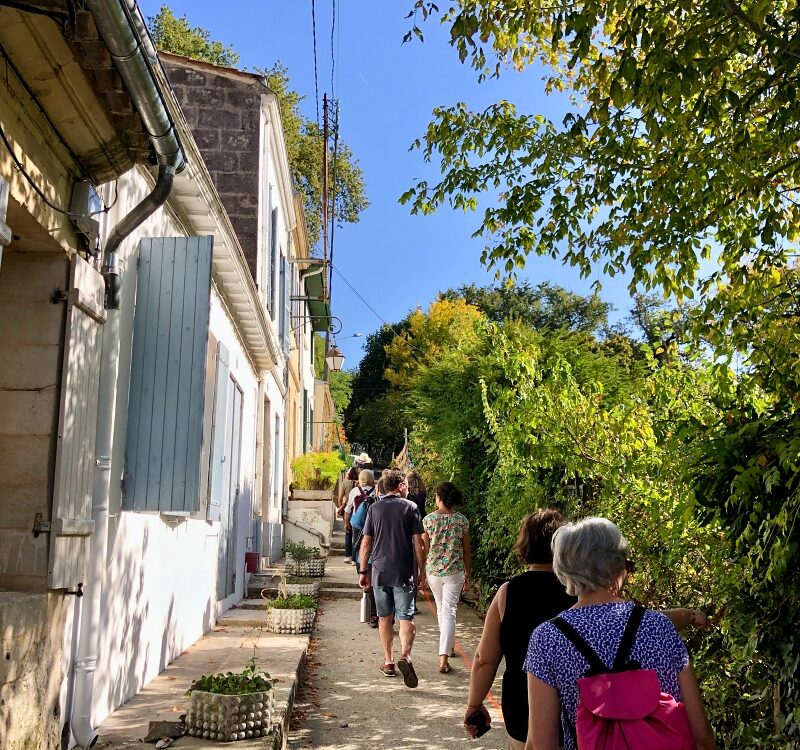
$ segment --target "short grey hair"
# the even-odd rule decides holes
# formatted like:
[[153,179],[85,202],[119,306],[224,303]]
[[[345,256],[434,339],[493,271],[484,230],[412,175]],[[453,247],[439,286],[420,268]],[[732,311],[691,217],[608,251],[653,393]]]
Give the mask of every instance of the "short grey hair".
[[606,518],[589,517],[579,521],[561,526],[554,532],[552,540],[553,560],[553,570],[558,579],[566,588],[567,593],[574,596],[581,596],[603,589],[610,589],[625,571],[629,545],[616,525]]

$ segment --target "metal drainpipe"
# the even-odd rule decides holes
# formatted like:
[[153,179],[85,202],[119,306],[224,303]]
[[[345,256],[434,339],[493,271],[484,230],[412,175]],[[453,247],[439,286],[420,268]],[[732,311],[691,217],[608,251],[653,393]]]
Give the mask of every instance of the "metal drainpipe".
[[129,0],[87,0],[87,4],[94,17],[98,30],[112,57],[150,137],[159,164],[158,177],[153,191],[116,225],[108,238],[104,252],[103,275],[105,280],[107,318],[104,325],[101,358],[92,507],[94,531],[91,541],[84,608],[74,669],[75,697],[70,723],[74,739],[80,748],[92,748],[99,737],[92,725],[92,709],[94,693],[94,676],[98,658],[103,585],[107,568],[109,503],[120,347],[120,329],[119,310],[121,283],[118,255],[120,244],[166,201],[171,191],[175,175],[185,164],[183,152],[173,123],[154,77],[153,66],[158,64],[151,42],[147,36],[136,5]]

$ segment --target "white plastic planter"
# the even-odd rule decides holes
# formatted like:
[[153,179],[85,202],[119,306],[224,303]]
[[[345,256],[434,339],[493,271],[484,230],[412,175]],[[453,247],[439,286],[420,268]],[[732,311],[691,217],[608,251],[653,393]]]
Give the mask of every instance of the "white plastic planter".
[[298,634],[311,632],[316,613],[316,609],[311,608],[303,609],[285,609],[269,608],[267,611],[267,623],[266,627],[268,632],[283,634]]
[[286,586],[287,596],[304,595],[311,596],[315,598],[319,597],[320,583],[296,584],[287,583]]
[[320,577],[324,576],[325,570],[325,558],[323,557],[300,561],[292,559],[291,557],[287,559],[286,571],[288,575],[300,577]]
[[242,695],[221,695],[200,691],[192,691],[186,720],[190,736],[222,742],[229,742],[266,736],[270,733],[273,721],[273,691],[269,691]]

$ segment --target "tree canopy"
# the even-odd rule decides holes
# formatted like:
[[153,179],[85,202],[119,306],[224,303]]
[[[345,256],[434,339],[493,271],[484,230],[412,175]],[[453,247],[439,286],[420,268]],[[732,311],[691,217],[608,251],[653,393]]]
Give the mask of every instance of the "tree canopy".
[[[447,4],[440,17],[461,60],[470,64],[481,78],[536,64],[545,67],[545,92],[563,91],[572,106],[560,124],[501,100],[478,112],[463,103],[437,108],[420,147],[426,160],[438,159],[444,177],[438,182],[418,181],[403,197],[417,212],[429,212],[447,203],[460,208],[475,208],[477,195],[488,189],[500,194],[499,201],[485,210],[480,230],[488,242],[482,259],[503,273],[523,266],[529,253],[560,258],[588,277],[597,266],[609,275],[627,272],[632,292],[658,289],[679,300],[700,294],[702,335],[722,354],[748,351],[754,339],[735,325],[742,308],[756,308],[774,270],[793,266],[800,216],[798,197],[800,108],[796,92],[800,76],[800,15],[794,2],[716,0],[616,2],[529,0],[465,0]],[[416,21],[438,10],[435,3],[419,0],[413,4],[414,30],[423,35]]]
[[211,39],[210,31],[199,27],[192,27],[187,16],[177,17],[167,5],[162,5],[158,13],[154,16],[148,18],[149,29],[157,48],[165,50],[194,59],[201,60],[222,66],[235,67],[239,61],[239,56],[230,45]]
[[[322,178],[323,131],[316,121],[305,116],[299,107],[305,97],[292,88],[288,69],[278,61],[270,66],[256,69],[278,97],[285,142],[290,166],[296,186],[303,195],[309,241],[313,246],[320,237],[323,217]],[[211,32],[201,27],[192,27],[187,17],[177,18],[167,5],[163,5],[156,15],[148,18],[148,25],[155,44],[160,49],[218,65],[233,67],[239,64],[239,56],[232,47],[211,39]],[[350,147],[340,137],[334,154],[333,143],[329,143],[329,156],[331,187],[329,191],[329,215],[337,222],[356,223],[359,219],[360,213],[368,207],[362,170]]]

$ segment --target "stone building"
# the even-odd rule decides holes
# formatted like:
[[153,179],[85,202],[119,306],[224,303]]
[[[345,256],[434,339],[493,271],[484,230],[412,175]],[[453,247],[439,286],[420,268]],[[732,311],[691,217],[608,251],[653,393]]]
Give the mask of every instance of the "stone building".
[[[0,6],[0,47],[4,76],[0,91],[0,590],[0,748],[58,748],[62,739],[88,748],[95,739],[94,727],[210,628],[220,614],[242,597],[246,587],[245,552],[261,550],[262,515],[272,538],[279,540],[290,438],[286,424],[301,423],[291,388],[291,340],[298,349],[294,393],[314,387],[299,359],[312,354],[290,321],[292,296],[305,305],[306,291],[295,259],[308,251],[289,248],[298,220],[275,99],[259,99],[258,142],[246,159],[231,141],[230,158],[249,175],[257,162],[255,192],[235,198],[237,181],[222,181],[207,142],[193,136],[194,111],[183,106],[164,73],[137,7],[126,0],[87,0],[84,6],[52,0],[35,13],[25,5]],[[310,335],[305,307],[296,316],[301,329]]]

